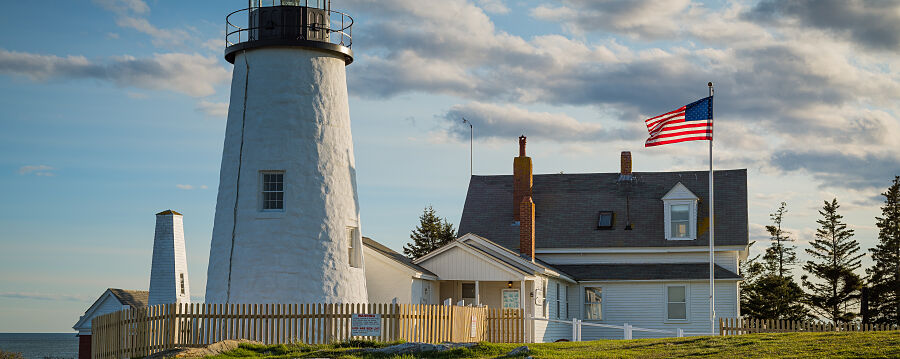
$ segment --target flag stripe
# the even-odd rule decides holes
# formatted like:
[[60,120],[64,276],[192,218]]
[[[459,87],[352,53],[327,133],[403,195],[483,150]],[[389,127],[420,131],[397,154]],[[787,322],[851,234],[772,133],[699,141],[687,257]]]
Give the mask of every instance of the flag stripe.
[[650,143],[652,142],[647,142],[644,147],[649,147],[662,145],[674,143],[690,141],[705,140],[710,140],[713,138],[711,137],[687,137],[689,138],[677,139],[678,140],[661,141]]
[[702,130],[687,131],[683,131],[661,134],[654,137],[657,138],[665,138],[676,137],[686,135],[690,135],[701,134],[705,133],[712,134],[712,130],[710,129],[704,129]]
[[712,97],[708,97],[669,112],[644,120],[650,136],[645,143],[645,147],[655,146],[680,142],[702,140],[712,140],[713,125],[712,120]]

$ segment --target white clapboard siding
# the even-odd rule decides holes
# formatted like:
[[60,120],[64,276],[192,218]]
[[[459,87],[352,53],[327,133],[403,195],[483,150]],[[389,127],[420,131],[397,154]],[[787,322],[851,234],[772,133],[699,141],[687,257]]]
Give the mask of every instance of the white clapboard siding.
[[368,301],[372,303],[391,303],[394,297],[398,299],[398,303],[407,304],[424,304],[417,301],[412,301],[412,295],[413,291],[412,286],[413,279],[411,270],[406,270],[401,266],[373,250],[365,250],[366,274],[365,272],[368,294]]
[[463,249],[459,246],[448,250],[440,255],[434,256],[420,263],[421,266],[438,275],[443,280],[471,280],[476,279],[486,281],[517,281],[521,279],[521,274],[517,274],[514,270],[495,260],[481,257],[480,253]]
[[[548,284],[546,296],[548,309],[547,314],[548,319],[561,320],[566,320],[570,319],[567,314],[568,310],[567,305],[568,299],[567,290],[567,286],[574,286],[567,282],[550,279]],[[554,342],[560,339],[564,339],[571,340],[572,329],[569,324],[551,322],[549,321],[533,321],[534,324],[535,342]],[[556,285],[559,285],[559,313],[557,313],[557,300]]]
[[[540,259],[550,264],[564,265],[573,264],[605,264],[638,263],[701,263],[710,261],[708,252],[692,252],[656,253],[547,253],[539,255]],[[717,251],[715,260],[717,265],[733,272],[737,273],[738,269],[738,260],[739,256],[737,251]]]
[[[603,319],[596,322],[604,324],[621,325],[625,322],[637,327],[675,331],[679,327],[687,332],[705,333],[710,331],[708,296],[708,282],[693,281],[689,282],[614,282],[583,284],[582,288],[586,286],[602,286],[602,305]],[[666,321],[666,285],[686,285],[688,289],[688,321]],[[737,281],[717,281],[716,286],[716,317],[729,317],[737,315]],[[582,340],[605,339],[621,339],[623,335],[622,329],[608,329],[584,326],[582,332]],[[583,294],[571,301],[571,305],[580,307],[575,312],[577,317],[583,318]],[[670,335],[634,331],[634,338],[666,337]],[[586,323],[593,322],[585,319]]]

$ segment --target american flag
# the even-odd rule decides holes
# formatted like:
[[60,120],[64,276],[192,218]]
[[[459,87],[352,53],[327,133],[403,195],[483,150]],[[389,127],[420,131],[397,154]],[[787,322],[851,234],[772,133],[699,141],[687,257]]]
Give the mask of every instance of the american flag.
[[713,126],[713,97],[709,96],[670,112],[645,120],[650,136],[646,142],[644,147],[650,147],[680,142],[702,140],[712,140]]

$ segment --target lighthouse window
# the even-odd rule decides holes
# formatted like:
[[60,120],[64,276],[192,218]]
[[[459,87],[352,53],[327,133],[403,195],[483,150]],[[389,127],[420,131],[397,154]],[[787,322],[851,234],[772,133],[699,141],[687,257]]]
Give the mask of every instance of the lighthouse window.
[[184,295],[185,293],[185,285],[184,274],[182,273],[180,273],[180,284],[181,294]]
[[262,209],[265,211],[276,211],[284,209],[284,172],[262,172]]
[[360,267],[359,262],[359,257],[357,245],[357,239],[359,232],[358,227],[347,227],[348,239],[348,258],[350,267],[358,268]]

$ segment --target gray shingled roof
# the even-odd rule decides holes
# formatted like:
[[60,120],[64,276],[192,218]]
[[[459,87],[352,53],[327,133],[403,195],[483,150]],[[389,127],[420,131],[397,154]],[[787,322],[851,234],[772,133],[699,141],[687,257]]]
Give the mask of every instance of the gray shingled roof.
[[143,307],[147,307],[149,302],[149,291],[133,290],[128,290],[112,288],[107,289],[118,299],[120,303],[136,308]]
[[[579,281],[606,280],[700,280],[709,278],[709,263],[672,263],[660,264],[591,264],[569,265],[553,265],[557,269],[568,274]],[[717,265],[715,269],[715,279],[742,279],[739,275]]]
[[[535,204],[536,248],[637,247],[667,247],[708,246],[708,232],[702,230],[696,241],[667,241],[664,232],[664,207],[661,198],[680,181],[699,198],[698,218],[702,224],[708,217],[708,171],[690,171],[686,172],[635,172],[630,192],[630,215],[633,230],[624,230],[626,219],[626,185],[617,182],[620,173],[566,174],[534,175],[533,197]],[[513,224],[513,177],[508,175],[492,176],[472,176],[459,228],[459,234],[473,233],[486,238],[512,250],[518,251],[519,239],[519,227]],[[747,174],[745,169],[715,171],[716,245],[748,245],[747,187]],[[598,230],[597,223],[600,211],[615,211],[615,224],[612,230]]]
[[407,257],[394,251],[380,243],[368,237],[363,237],[363,243],[366,247],[370,248],[395,261],[423,274],[429,275],[437,277],[437,275],[424,268],[414,263]]

